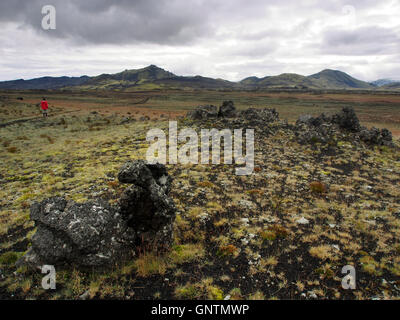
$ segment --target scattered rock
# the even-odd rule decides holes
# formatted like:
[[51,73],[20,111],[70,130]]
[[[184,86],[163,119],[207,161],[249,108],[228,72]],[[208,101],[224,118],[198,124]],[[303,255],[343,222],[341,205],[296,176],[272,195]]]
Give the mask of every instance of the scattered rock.
[[131,117],[123,117],[120,122],[121,126],[122,124],[126,124],[130,122],[131,122],[132,118],[131,120]]
[[146,116],[142,116],[140,117],[139,117],[138,121],[149,121],[150,119],[150,117]]
[[188,112],[187,116],[191,119],[197,120],[201,120],[205,119],[214,118],[218,117],[218,110],[216,106],[212,105],[206,105],[202,106],[198,106],[195,110]]

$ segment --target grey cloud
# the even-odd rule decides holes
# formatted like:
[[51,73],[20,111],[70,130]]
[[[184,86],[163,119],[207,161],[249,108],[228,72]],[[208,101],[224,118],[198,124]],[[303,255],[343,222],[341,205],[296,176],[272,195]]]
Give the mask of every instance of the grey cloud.
[[323,39],[320,48],[321,52],[325,54],[346,55],[354,55],[358,56],[383,54],[387,55],[396,53],[400,51],[400,32],[397,30],[374,26],[369,27],[363,27],[352,30],[343,29],[341,30],[329,30],[324,33]]
[[42,6],[48,4],[49,1],[39,0],[23,1],[18,0],[14,1],[1,1],[0,6],[0,21],[15,22],[24,27],[32,28],[46,36],[60,38],[68,38],[81,43],[94,43],[125,44],[143,42],[165,44],[174,44],[187,43],[199,37],[212,33],[212,24],[208,23],[209,19],[210,6],[214,1],[174,1],[140,0],[131,1],[123,0],[108,1],[104,0],[99,1],[91,0],[80,1],[76,0],[69,1],[53,0],[52,2],[57,12],[57,29],[45,31],[41,27],[42,16],[41,11]]
[[[156,64],[178,74],[192,75],[198,74],[235,80],[254,74],[260,76],[290,72],[310,74],[325,68],[340,68],[360,75],[386,77],[399,70],[393,61],[400,50],[398,14],[399,5],[394,1],[365,0],[152,0],[0,0],[0,78],[6,79],[53,74],[77,75],[87,73],[91,75]],[[57,12],[57,30],[45,31],[41,29],[41,7],[48,4],[55,5]],[[356,22],[349,30],[344,28],[346,13],[343,9],[349,5],[354,7]],[[375,57],[379,57],[381,74],[374,65]]]

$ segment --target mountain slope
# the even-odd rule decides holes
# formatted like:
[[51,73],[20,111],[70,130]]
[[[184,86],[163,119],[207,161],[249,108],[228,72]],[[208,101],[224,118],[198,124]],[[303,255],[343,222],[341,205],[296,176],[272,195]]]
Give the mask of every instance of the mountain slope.
[[133,70],[126,70],[122,72],[114,74],[104,74],[91,78],[88,82],[88,84],[94,84],[103,82],[108,81],[124,81],[131,82],[135,83],[140,81],[144,82],[145,81],[152,81],[174,77],[176,76],[172,73],[167,71],[154,65],[149,66],[144,68]]
[[251,77],[241,80],[240,84],[244,86],[262,89],[265,88],[297,88],[301,89],[314,88],[318,88],[318,84],[306,77],[301,75],[290,73],[286,73],[276,76],[268,76],[263,78]]
[[309,76],[307,77],[315,82],[320,86],[324,88],[347,89],[355,88],[358,89],[374,89],[374,86],[366,82],[356,79],[345,73],[337,70],[326,69],[318,73]]
[[390,79],[381,79],[377,80],[369,83],[378,87],[380,87],[390,84],[398,82],[399,81],[397,81]]
[[[17,80],[0,82],[0,89],[53,89],[66,88],[80,90],[113,90],[126,91],[164,89],[240,89],[260,90],[265,89],[353,89],[378,89],[377,85],[358,80],[345,73],[340,71],[327,69],[315,74],[308,76],[290,73],[286,73],[276,76],[268,76],[260,78],[254,76],[246,78],[238,82],[233,82],[225,80],[199,76],[178,76],[154,65],[143,68],[125,71],[113,74],[103,74],[93,77],[81,76],[83,77],[45,77],[27,80]],[[397,86],[393,83],[380,87],[384,89],[392,89],[391,84],[395,90]]]
[[61,77],[44,77],[27,80],[20,79],[18,80],[6,81],[0,82],[0,89],[15,89],[19,90],[40,89],[55,89],[70,86],[79,86],[85,84],[89,80],[89,76],[75,77],[69,77],[63,76]]

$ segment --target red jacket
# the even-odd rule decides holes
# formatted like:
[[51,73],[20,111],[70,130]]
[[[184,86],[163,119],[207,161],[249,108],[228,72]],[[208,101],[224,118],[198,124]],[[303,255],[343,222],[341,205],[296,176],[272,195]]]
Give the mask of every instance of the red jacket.
[[41,100],[41,109],[43,110],[47,110],[48,108],[48,102],[43,100],[42,102]]

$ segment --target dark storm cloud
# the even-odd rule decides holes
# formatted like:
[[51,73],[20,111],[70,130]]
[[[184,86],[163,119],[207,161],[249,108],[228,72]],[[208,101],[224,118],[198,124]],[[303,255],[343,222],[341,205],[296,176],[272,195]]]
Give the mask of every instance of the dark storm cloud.
[[[196,38],[209,34],[212,30],[212,24],[208,22],[213,2],[211,1],[175,1],[141,0],[130,1],[126,0],[115,0],[111,1],[103,0],[74,0],[70,1],[52,0],[39,0],[25,1],[18,0],[14,1],[1,1],[0,6],[0,21],[11,22],[16,22],[22,27],[31,27],[45,35],[61,38],[70,38],[78,42],[97,43],[131,43],[140,42],[177,44],[187,43]],[[41,27],[42,16],[41,7],[51,3],[56,9],[57,30],[44,31]]]

